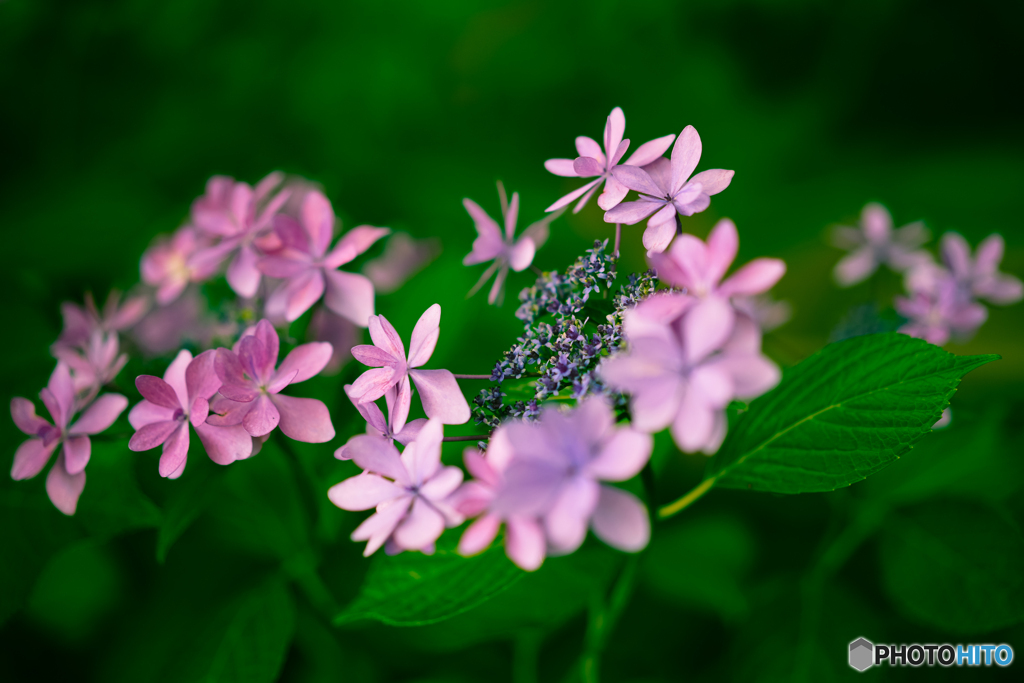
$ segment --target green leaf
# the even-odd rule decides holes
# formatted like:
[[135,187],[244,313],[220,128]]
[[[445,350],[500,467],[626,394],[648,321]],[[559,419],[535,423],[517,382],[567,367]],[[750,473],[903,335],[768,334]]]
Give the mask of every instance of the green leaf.
[[135,468],[139,455],[129,450],[127,438],[108,441],[94,437],[87,474],[87,484],[80,499],[76,516],[93,536],[108,537],[135,529],[160,527],[162,518],[161,510],[138,487],[135,474]]
[[198,453],[194,459],[198,461],[192,465],[174,485],[169,492],[163,519],[158,532],[156,553],[157,561],[163,564],[172,545],[184,533],[206,508],[211,499],[211,493],[215,491],[214,480],[220,473],[212,470],[216,465],[207,461],[205,453]]
[[924,624],[935,625],[952,632],[968,634],[982,633],[1014,624],[1024,619],[1024,539],[1015,525],[993,509],[978,503],[963,501],[936,501],[915,506],[893,517],[883,529],[880,554],[883,582],[892,601],[909,617]]
[[373,560],[357,598],[334,620],[337,625],[362,619],[370,619],[397,626],[414,626],[434,623],[467,611],[486,601],[507,588],[522,577],[524,572],[506,558],[502,544],[496,543],[479,555],[466,559],[455,551],[457,534],[451,531],[438,540],[436,553],[430,556],[415,552],[406,552],[391,556],[380,554]]
[[748,411],[740,417],[721,448],[709,464],[704,484],[782,493],[828,491],[860,481],[898,458],[933,427],[964,374],[999,357],[994,355],[958,357],[924,341],[894,332],[858,337],[831,344],[787,372],[778,387],[752,402]]

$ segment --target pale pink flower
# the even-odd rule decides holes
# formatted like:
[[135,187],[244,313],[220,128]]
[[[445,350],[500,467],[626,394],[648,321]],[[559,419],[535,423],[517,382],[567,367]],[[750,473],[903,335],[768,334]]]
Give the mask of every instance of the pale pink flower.
[[70,423],[76,412],[75,394],[69,369],[65,363],[59,361],[46,386],[40,393],[40,397],[53,419],[53,424],[36,415],[33,403],[26,398],[16,397],[11,400],[11,416],[19,429],[32,437],[21,444],[15,454],[11,475],[14,480],[28,479],[38,474],[46,465],[57,446],[63,444],[63,449],[47,477],[46,487],[49,498],[60,511],[69,516],[74,513],[86,480],[85,469],[91,455],[90,435],[99,433],[111,426],[127,405],[127,398],[118,394],[105,394],[96,399],[82,414],[76,422]]
[[907,297],[895,297],[894,302],[895,311],[909,320],[898,331],[940,346],[945,344],[953,334],[962,339],[969,337],[986,321],[988,312],[984,306],[974,301],[961,287],[955,276],[948,272],[939,273],[938,280],[929,279],[927,283],[916,283],[920,286]]
[[789,321],[792,315],[792,309],[788,301],[776,301],[768,293],[750,296],[734,296],[731,300],[734,308],[740,313],[746,315],[757,324],[764,333],[773,330]]
[[463,200],[464,206],[474,221],[478,235],[473,243],[471,252],[462,260],[464,265],[473,265],[493,260],[492,265],[487,268],[469,293],[471,297],[497,270],[497,275],[488,297],[488,303],[493,304],[503,295],[503,286],[509,270],[520,272],[531,265],[536,251],[548,239],[549,225],[559,214],[552,214],[530,225],[517,240],[515,234],[519,205],[519,193],[514,193],[509,203],[503,185],[499,180],[498,189],[505,228],[503,237],[499,226],[479,205],[467,198]]
[[314,311],[307,329],[306,337],[307,341],[318,341],[331,343],[333,354],[321,374],[330,375],[337,374],[351,358],[351,348],[362,338],[361,329],[348,319],[337,315],[325,306],[320,306]]
[[851,252],[838,262],[834,271],[834,277],[841,286],[850,286],[869,278],[883,263],[895,271],[900,272],[931,261],[931,256],[920,248],[929,238],[929,232],[921,222],[915,222],[894,230],[892,218],[888,210],[879,203],[869,203],[862,210],[859,227],[838,227],[833,233],[833,244]]
[[946,268],[934,263],[926,263],[910,271],[907,277],[907,287],[911,292],[933,290],[938,282],[950,276],[956,281],[962,299],[980,298],[999,305],[1011,304],[1021,300],[1024,294],[1021,280],[998,270],[1004,251],[1004,242],[1001,235],[994,233],[980,243],[973,258],[970,246],[960,234],[950,231],[942,236],[940,251]]
[[382,315],[370,316],[369,329],[373,345],[358,345],[352,348],[352,355],[360,362],[374,369],[364,372],[352,385],[350,397],[365,404],[385,396],[391,417],[391,429],[397,433],[405,426],[411,404],[412,381],[419,391],[425,414],[445,424],[461,424],[467,422],[472,414],[453,373],[445,369],[427,370],[421,368],[431,357],[439,337],[440,305],[434,304],[421,316],[413,330],[408,357],[402,341],[394,327]]
[[599,374],[609,386],[630,395],[630,412],[633,427],[641,431],[653,433],[669,427],[677,445],[684,451],[714,453],[724,438],[727,426],[725,409],[733,399],[750,400],[772,388],[781,379],[779,369],[760,352],[760,332],[754,322],[745,316],[736,317],[725,300],[715,298],[700,302],[675,295],[654,300],[656,304],[677,303],[669,324],[658,324],[647,320],[642,305],[628,314],[623,327],[628,349],[604,361],[599,368]]
[[441,253],[441,243],[437,238],[415,239],[406,233],[400,232],[392,235],[388,240],[382,255],[366,262],[362,271],[372,282],[376,292],[386,294],[396,291],[411,277],[420,271]]
[[729,186],[735,171],[719,169],[706,170],[690,177],[699,162],[702,150],[700,137],[692,126],[687,126],[675,141],[670,160],[660,157],[644,167],[620,166],[613,169],[613,177],[624,186],[640,193],[639,200],[618,204],[604,215],[605,222],[632,225],[650,216],[643,238],[643,243],[649,254],[664,252],[676,232],[675,215],[689,216],[709,208],[710,196],[721,192]]
[[215,245],[201,249],[190,260],[190,265],[204,270],[215,269],[227,259],[231,259],[226,274],[229,285],[240,297],[251,298],[256,295],[262,276],[257,265],[262,253],[276,249],[280,244],[271,233],[271,222],[291,193],[287,190],[272,194],[283,179],[283,175],[276,172],[270,174],[253,188],[243,182],[235,182],[231,177],[215,176],[208,181],[205,194],[194,202],[192,208],[192,222],[201,233],[219,240]]
[[[428,421],[423,418],[413,420],[406,423],[399,432],[394,433],[387,419],[376,403],[370,402],[362,403],[354,399],[351,393],[352,385],[344,385],[344,391],[359,413],[367,421],[366,430],[367,434],[380,437],[390,443],[394,441],[407,445],[415,439]],[[335,450],[335,457],[340,460],[347,460],[351,458],[346,454],[348,443]]]
[[127,354],[119,353],[119,338],[115,332],[105,333],[97,328],[92,333],[86,343],[81,348],[55,346],[52,350],[54,356],[67,364],[71,372],[74,390],[77,397],[76,404],[81,406],[90,402],[103,386],[113,381],[128,360]]
[[155,298],[158,304],[164,306],[176,300],[190,282],[203,282],[211,278],[216,272],[217,262],[195,262],[193,258],[198,251],[208,245],[209,240],[199,235],[195,228],[188,226],[181,228],[168,239],[160,239],[143,254],[140,269],[143,282],[157,288]]
[[432,418],[422,429],[416,439],[400,454],[393,444],[381,438],[368,435],[354,437],[348,444],[348,453],[353,461],[365,471],[334,486],[328,492],[329,499],[340,508],[353,511],[375,508],[375,513],[356,528],[350,537],[355,541],[368,540],[363,556],[369,556],[387,542],[387,551],[391,554],[407,550],[417,550],[431,555],[434,551],[436,541],[446,527],[454,527],[461,523],[464,518],[445,501],[462,482],[463,474],[459,468],[441,465],[442,422]]
[[111,290],[102,312],[98,310],[91,292],[85,292],[85,306],[80,306],[72,302],[65,302],[60,305],[63,321],[63,328],[55,347],[83,347],[87,345],[95,331],[106,332],[118,332],[132,327],[141,319],[148,309],[149,303],[144,296],[132,296],[121,304],[121,293],[117,290]]
[[241,326],[232,318],[222,319],[208,311],[206,299],[200,295],[197,286],[187,288],[173,303],[151,310],[130,332],[130,336],[138,347],[148,356],[161,356],[181,348],[188,342],[201,348],[216,346],[219,342],[236,338]]
[[129,448],[134,451],[145,451],[163,445],[158,471],[161,476],[173,479],[180,477],[185,468],[189,445],[189,423],[195,429],[211,460],[223,466],[251,456],[254,441],[241,426],[216,426],[205,423],[210,411],[210,401],[222,384],[215,371],[216,350],[205,351],[194,358],[188,350],[181,350],[164,374],[163,379],[154,376],[142,375],[136,378],[136,386],[144,398],[129,412],[129,422],[136,431],[129,441]]
[[324,443],[334,438],[335,432],[327,407],[320,400],[294,397],[279,393],[289,385],[308,380],[323,369],[332,355],[331,344],[323,342],[314,342],[296,346],[277,368],[280,342],[277,332],[267,320],[261,320],[256,326],[243,335],[237,346],[237,351],[221,348],[216,351],[215,370],[222,383],[218,397],[211,403],[211,415],[207,420],[210,425],[223,426],[241,424],[249,434],[255,437],[266,436],[278,425],[287,437],[309,443]]
[[374,289],[369,279],[364,275],[337,270],[364,252],[378,240],[389,233],[390,229],[367,226],[359,226],[347,232],[328,253],[328,248],[333,238],[335,216],[329,200],[318,190],[306,192],[298,220],[281,214],[274,218],[274,228],[281,242],[281,248],[273,254],[263,257],[259,262],[259,268],[265,275],[286,280],[270,294],[266,305],[267,313],[272,317],[280,316],[290,322],[298,318],[323,296],[325,305],[333,311],[360,326],[365,326],[368,318],[374,314]]
[[[627,150],[630,140],[624,138],[625,118],[621,108],[615,107],[607,119],[603,139],[604,148],[591,138],[584,136],[576,137],[576,148],[580,156],[575,159],[550,159],[545,162],[545,168],[553,174],[565,177],[597,177],[580,188],[564,196],[545,210],[551,212],[566,206],[583,195],[572,212],[578,213],[596,191],[604,182],[604,190],[597,202],[601,209],[607,211],[621,202],[628,192],[628,188],[616,179],[612,172]],[[643,166],[660,158],[673,142],[675,136],[671,134],[642,144],[622,165]]]
[[492,509],[492,505],[504,482],[504,472],[513,457],[511,444],[508,440],[506,426],[501,426],[491,435],[485,455],[474,449],[464,451],[464,461],[467,469],[475,479],[465,483],[455,492],[450,500],[458,512],[468,517],[477,517],[464,532],[459,542],[459,553],[469,556],[481,552],[491,544],[504,524],[505,530],[504,542],[507,556],[525,571],[533,571],[540,567],[546,555],[546,542],[542,520],[537,514],[520,514],[514,510]]

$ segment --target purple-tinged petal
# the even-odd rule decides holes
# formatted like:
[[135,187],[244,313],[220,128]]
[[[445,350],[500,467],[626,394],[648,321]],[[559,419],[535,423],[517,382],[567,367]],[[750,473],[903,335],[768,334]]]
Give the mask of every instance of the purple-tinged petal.
[[242,421],[242,425],[251,436],[264,436],[276,428],[281,420],[281,415],[275,404],[267,394],[259,394],[251,404],[250,410],[246,414]]
[[390,478],[402,486],[412,486],[412,481],[397,449],[388,441],[379,437],[368,435],[357,435],[349,440],[346,451],[347,456],[364,470]]
[[702,152],[702,145],[699,135],[693,126],[689,125],[680,134],[674,144],[671,157],[672,172],[670,186],[670,194],[675,195],[684,185],[697,166]]
[[46,482],[47,494],[54,506],[64,514],[70,516],[75,513],[78,501],[86,483],[86,476],[84,470],[73,475],[68,473],[64,465],[64,456],[60,455],[48,474]]
[[409,513],[402,522],[394,531],[392,537],[395,543],[404,550],[419,550],[434,543],[440,536],[445,527],[445,519],[440,513],[421,498],[416,498]]
[[647,251],[648,256],[664,252],[668,247],[676,233],[676,225],[673,220],[675,213],[675,207],[671,204],[667,204],[652,217],[644,231],[642,242]]
[[453,374],[447,370],[429,370],[417,369],[409,371],[409,375],[415,383],[420,394],[424,409],[428,417],[439,419],[443,424],[463,424],[469,420],[471,413],[467,402]]
[[175,357],[168,367],[164,374],[163,379],[173,390],[178,400],[178,407],[184,407],[188,405],[188,395],[186,379],[185,380],[187,368],[193,359],[191,352],[183,348]]
[[282,394],[273,394],[271,400],[278,410],[281,431],[291,439],[307,443],[324,443],[334,439],[335,431],[331,421],[329,412],[324,403],[316,399],[293,397]]
[[893,225],[891,215],[885,207],[877,203],[869,203],[863,208],[861,216],[861,222],[865,235],[871,243],[882,244],[889,242]]
[[545,169],[556,175],[564,177],[576,177],[577,175],[574,169],[574,159],[549,159],[544,162]]
[[975,261],[975,275],[983,275],[996,273],[1003,257],[1005,245],[1002,236],[997,233],[993,233],[984,239],[979,245],[976,252]]
[[579,156],[592,157],[596,159],[603,164],[605,160],[605,156],[599,143],[587,136],[578,136],[575,140],[575,145]]
[[405,374],[396,373],[393,367],[370,369],[360,375],[352,384],[351,395],[352,399],[363,403],[376,400],[385,395],[388,390],[404,378]]
[[735,316],[734,310],[725,299],[713,296],[701,301],[687,312],[682,322],[683,347],[687,364],[692,365],[698,363],[725,344],[732,332]]
[[664,378],[651,379],[637,385],[632,393],[630,401],[630,412],[633,417],[632,424],[637,430],[649,433],[658,432],[669,426],[677,414],[685,393],[685,385],[679,378],[668,377]]
[[554,504],[544,517],[544,523],[550,545],[561,554],[571,553],[581,546],[585,537],[588,523],[598,503],[600,486],[593,480],[578,476],[571,479],[563,485]]
[[[311,269],[289,280],[283,284],[283,292],[278,296],[283,297],[283,309],[281,313],[286,321],[293,322],[319,301],[325,290],[325,280],[323,271],[319,269]],[[275,309],[282,304],[276,300],[274,307],[267,307]]]
[[513,271],[518,272],[526,269],[531,265],[536,252],[536,248],[532,239],[524,236],[515,245],[509,253],[509,263]]
[[237,355],[244,371],[258,386],[266,384],[274,368],[269,362],[269,354],[263,342],[254,335],[243,336],[239,342],[239,350]]
[[653,448],[653,440],[651,436],[627,427],[616,429],[612,437],[603,444],[599,453],[586,467],[587,476],[606,481],[625,481],[639,473],[649,459]]
[[591,522],[595,535],[609,545],[625,552],[638,552],[647,546],[650,539],[650,522],[646,507],[632,494],[611,486],[601,486],[598,503]]
[[[466,468],[473,477],[481,483],[485,484],[489,488],[495,488],[499,485],[501,477],[494,467],[485,456],[475,449],[467,448],[464,452],[463,457]],[[486,454],[490,456],[490,448]]]
[[335,217],[330,201],[318,190],[312,190],[304,196],[299,215],[301,225],[309,237],[312,256],[320,257],[325,253],[333,237]]
[[943,260],[956,278],[962,280],[969,278],[971,269],[971,262],[970,247],[966,241],[960,234],[951,231],[945,233],[942,238],[940,248]]
[[71,437],[65,440],[62,455],[68,474],[73,475],[77,474],[83,471],[87,465],[91,455],[91,443],[88,436],[82,435]]
[[324,299],[325,305],[336,314],[349,320],[361,327],[365,327],[374,316],[374,292],[372,282],[365,276],[338,270],[325,270],[324,274],[326,278],[326,289]]
[[[514,515],[536,516],[544,514],[558,497],[564,478],[565,466],[561,463],[555,463],[538,460],[527,461],[522,458],[516,458],[509,466],[504,474],[504,482],[497,492],[491,506],[492,510],[507,519]],[[519,450],[516,452],[532,456],[537,455],[528,451]]]
[[607,118],[603,141],[607,155],[613,155],[623,140],[625,125],[625,119],[623,111],[620,107],[615,107]]
[[15,480],[22,480],[31,478],[40,472],[47,463],[52,453],[60,442],[55,440],[48,444],[39,438],[32,438],[23,442],[16,451],[11,471],[11,477]]
[[708,195],[715,195],[725,190],[730,184],[735,172],[734,170],[716,169],[709,169],[696,174],[690,179],[690,182],[699,183],[702,187],[704,193]]
[[664,193],[645,170],[636,166],[629,166],[621,165],[612,169],[612,174],[615,180],[630,189],[658,198],[664,197]]
[[391,229],[365,225],[361,225],[354,228],[345,234],[331,251],[323,260],[324,268],[333,269],[350,262],[358,256],[366,251],[377,241],[391,233]]
[[725,408],[735,396],[735,388],[733,384],[731,374],[721,367],[709,363],[695,368],[690,374],[690,383],[688,392],[689,396],[698,397],[706,405],[717,410]]
[[609,166],[613,166],[619,163],[622,158],[628,150],[630,144],[630,140],[624,138],[616,147],[610,158]]
[[424,418],[420,418],[407,422],[404,426],[398,433],[394,434],[394,439],[400,443],[404,444],[408,444],[417,439],[419,434],[429,421]]
[[706,275],[708,282],[716,284],[720,282],[735,258],[738,250],[739,237],[735,225],[731,220],[726,218],[719,221],[708,236],[707,243],[707,252]]
[[638,223],[666,205],[663,201],[642,199],[637,201],[622,202],[605,213],[603,222],[631,225]]
[[356,360],[365,365],[371,367],[392,367],[398,363],[402,362],[404,358],[395,358],[386,351],[376,346],[370,345],[356,345],[351,348],[351,354]]
[[258,290],[261,274],[257,266],[259,257],[253,247],[245,245],[241,247],[231,262],[227,270],[226,277],[231,288],[240,296],[247,298],[253,298]]
[[215,366],[217,353],[213,348],[197,355],[188,365],[185,371],[185,384],[188,401],[193,401],[197,398],[209,399],[218,392],[222,383],[216,372]]
[[427,499],[433,501],[442,501],[452,494],[459,486],[462,482],[464,476],[462,470],[457,467],[444,467],[420,487],[420,494]]
[[312,260],[306,255],[296,253],[286,248],[283,252],[261,258],[258,264],[260,271],[269,277],[287,279],[295,278],[308,272],[313,269]]
[[189,413],[189,421],[194,427],[205,423],[209,415],[210,411],[209,401],[205,398],[201,397],[197,397],[190,408]]
[[[505,227],[505,241],[509,243],[513,239],[519,211],[519,196],[518,192],[514,192],[510,203],[505,213],[504,219]],[[503,185],[498,186],[503,190]]]
[[128,418],[130,425],[137,430],[148,424],[165,421],[172,420],[176,411],[162,406],[158,406],[143,399],[130,410]]
[[545,557],[546,549],[543,528],[535,519],[524,517],[512,517],[506,521],[506,531],[505,546],[508,557],[521,568],[527,571],[534,571],[540,567]]
[[181,476],[186,465],[189,442],[189,429],[187,423],[180,423],[180,427],[169,436],[163,445],[163,449],[158,468],[160,476],[172,479],[176,479]]
[[118,394],[109,393],[100,396],[89,406],[74,424],[68,429],[68,433],[73,435],[96,434],[109,428],[120,415],[128,405],[128,398]]
[[268,378],[272,375],[278,360],[280,345],[279,337],[273,325],[267,319],[261,319],[254,328],[253,332],[253,336],[259,340],[262,344],[266,354],[266,358],[263,366],[258,368],[260,372],[261,377]]
[[721,357],[714,359],[708,366],[723,370],[730,375],[736,399],[745,400],[750,400],[759,396],[777,385],[781,378],[781,373],[778,367],[767,358],[759,354],[753,355],[737,355],[725,354]]
[[504,243],[499,225],[477,204],[466,197],[463,201],[464,206],[474,221],[478,235],[472,245],[471,253],[466,256],[463,261],[463,265],[472,265],[492,260],[498,256],[504,248]]
[[1014,276],[1002,273],[997,273],[986,277],[975,285],[974,290],[975,295],[986,299],[992,303],[999,305],[1006,305],[1015,303],[1024,297],[1024,284]]
[[135,384],[137,388],[146,400],[153,404],[171,409],[178,409],[182,407],[174,390],[169,384],[162,379],[154,376],[146,375],[141,375],[136,378]]
[[751,295],[760,294],[772,288],[784,274],[786,270],[785,262],[779,259],[769,258],[758,258],[746,264],[723,282],[719,290],[720,295],[729,297],[737,295]]
[[569,205],[578,198],[594,189],[603,179],[599,177],[587,183],[581,187],[565,195],[561,198],[545,209],[545,212],[552,212]]
[[275,378],[288,376],[295,372],[289,383],[293,384],[305,381],[319,374],[329,362],[333,352],[332,344],[325,342],[311,342],[297,347],[291,351],[281,364],[275,374]]
[[215,426],[229,426],[240,425],[244,417],[251,407],[251,402],[240,402],[229,399],[221,395],[214,397],[210,404],[210,413],[207,419],[207,424]]
[[474,521],[463,534],[458,545],[458,552],[464,556],[476,555],[489,547],[496,537],[501,525],[501,519],[494,515],[486,515]]
[[628,193],[629,189],[612,176],[606,179],[603,191],[597,201],[599,208],[605,211],[609,211],[620,203]]
[[402,456],[402,460],[411,477],[414,485],[420,486],[435,476],[441,464],[441,445],[443,438],[443,426],[437,419],[428,421],[414,442],[409,444]]
[[360,402],[354,399],[351,393],[351,385],[345,385],[344,390],[361,416],[368,422],[368,434],[370,428],[382,435],[390,434],[387,421],[377,404],[373,402]]
[[55,425],[63,430],[71,419],[74,408],[75,394],[74,386],[68,365],[63,362],[58,362],[49,379],[46,389],[40,393],[40,397],[53,417]]
[[149,450],[162,444],[184,423],[177,420],[169,420],[147,424],[138,429],[129,440],[129,449],[136,452]]
[[51,426],[50,422],[36,415],[34,404],[27,399],[20,397],[11,398],[11,412],[12,418],[19,430],[28,435],[33,436],[37,436],[41,430]]
[[678,414],[671,427],[671,433],[678,447],[685,452],[694,452],[699,451],[706,447],[714,435],[716,409],[706,403],[704,397],[697,392],[689,390],[684,397]]
[[981,304],[973,303],[971,304],[961,305],[952,310],[947,317],[947,321],[951,328],[960,331],[972,332],[978,327],[984,323],[988,315],[987,309]]
[[488,295],[488,303],[492,305],[498,300],[499,296],[503,298],[503,286],[508,274],[508,266],[504,266],[499,269]]
[[710,205],[710,198],[705,202],[700,198],[706,196],[701,185],[694,180],[685,184],[672,198],[672,203],[681,215],[688,216],[705,209]]
[[328,492],[328,496],[332,503],[343,510],[354,511],[359,511],[373,508],[382,503],[406,495],[404,488],[376,474],[365,472],[358,475],[351,477],[331,487]]
[[603,165],[595,159],[591,157],[578,157],[574,162],[573,167],[577,175],[581,177],[590,177],[602,175],[604,171]]
[[401,379],[385,393],[385,396],[392,433],[403,430],[411,407],[412,390],[408,375],[402,375]]
[[226,398],[240,402],[249,402],[255,399],[258,393],[252,379],[246,377],[241,363],[237,355],[229,349],[218,349],[215,361],[215,368],[217,376],[223,382],[218,392]]
[[874,273],[878,266],[874,249],[870,244],[849,253],[836,264],[833,273],[836,282],[843,287],[851,286],[864,280]]
[[[415,326],[411,337],[408,360],[408,367],[413,368],[420,367],[428,361],[434,351],[439,335],[439,324],[441,313],[441,306],[435,303],[426,310],[420,317]],[[515,194],[512,200],[515,201]]]
[[392,534],[395,528],[408,512],[412,500],[412,496],[404,496],[382,504],[379,506],[376,513],[368,518],[353,531],[351,539],[355,541],[364,540],[368,542],[363,554],[369,556],[379,549]]
[[663,155],[669,148],[675,139],[675,133],[648,141],[636,149],[623,163],[623,165],[638,166],[645,166],[655,161]]

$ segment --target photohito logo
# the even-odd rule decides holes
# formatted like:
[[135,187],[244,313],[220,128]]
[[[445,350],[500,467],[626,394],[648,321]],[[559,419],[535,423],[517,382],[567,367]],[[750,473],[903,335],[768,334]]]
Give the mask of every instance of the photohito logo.
[[892,666],[932,666],[936,664],[944,667],[955,666],[1008,666],[1013,660],[1014,653],[1012,647],[1006,644],[973,644],[969,645],[933,644],[887,645],[873,643],[863,638],[858,638],[849,644],[849,666],[862,672],[873,666],[880,665],[885,662]]

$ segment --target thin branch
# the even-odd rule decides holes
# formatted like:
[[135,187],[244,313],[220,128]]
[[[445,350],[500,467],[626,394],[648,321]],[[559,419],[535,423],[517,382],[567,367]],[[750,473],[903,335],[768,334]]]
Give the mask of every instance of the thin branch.
[[491,374],[484,375],[484,374],[452,374],[457,379],[480,380],[491,380]]
[[443,437],[442,441],[445,442],[472,441],[486,440],[490,438],[490,433],[485,435],[452,436]]
[[613,256],[617,258],[619,256],[621,236],[621,223],[616,223],[615,228],[615,236]]

